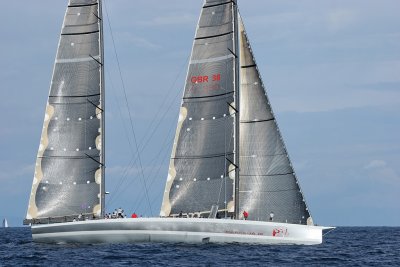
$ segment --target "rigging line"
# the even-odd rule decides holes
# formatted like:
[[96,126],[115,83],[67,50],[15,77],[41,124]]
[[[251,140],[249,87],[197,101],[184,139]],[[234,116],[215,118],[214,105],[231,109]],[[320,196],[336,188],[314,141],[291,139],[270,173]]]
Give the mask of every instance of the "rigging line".
[[[153,130],[151,134],[147,139],[147,140],[144,144],[140,149],[140,153],[143,152],[151,140],[153,136],[157,131],[157,130],[162,122],[163,122],[165,117],[169,112],[175,102],[176,99],[179,95],[180,91],[178,91],[176,95],[171,99],[171,102],[167,108],[163,113],[163,115],[159,120],[157,124]],[[122,184],[126,182],[128,173],[129,173],[129,169],[133,168],[134,165],[137,160],[137,156],[135,159],[135,155],[132,155],[132,157],[128,165],[125,170],[124,174],[119,183],[118,186],[117,190],[119,190],[119,187],[123,185]],[[176,78],[173,85],[172,85],[170,89],[175,86],[175,84],[180,75],[181,75],[182,71],[181,71]],[[158,111],[158,113],[162,111],[161,110],[165,104],[166,100],[164,102]],[[143,138],[141,142],[142,144],[144,140],[144,139],[148,133],[146,133]],[[155,116],[152,122],[152,123],[156,121],[157,116]],[[152,128],[150,127],[145,131],[147,132]],[[170,95],[167,95],[166,99],[168,99]],[[167,90],[170,91],[171,93],[171,90]],[[185,63],[186,65],[186,60]]]
[[[173,129],[174,129],[173,125],[172,125],[167,133],[163,143],[161,146],[162,149],[160,150],[158,154],[152,161],[152,162],[157,163],[158,160],[161,155],[163,155],[161,163],[158,168],[157,172],[154,174],[152,170],[149,174],[149,177],[152,177],[150,183],[149,187],[152,187],[161,168],[164,164],[165,160],[169,159],[168,158],[167,156],[170,148],[170,145],[167,144],[172,144],[174,138],[173,133]],[[172,133],[172,137],[171,135]]]
[[118,55],[116,49],[116,47],[112,30],[110,19],[108,12],[107,6],[106,5],[106,1],[104,1],[104,6],[106,11],[108,24],[110,30],[110,34],[112,41],[116,58],[118,69],[120,76],[122,86],[125,98],[125,100],[128,111],[130,122],[131,128],[136,149],[136,153],[138,154],[138,158],[142,177],[142,180],[146,194],[147,199],[151,215],[153,215],[150,201],[149,200],[146,182],[144,176],[143,168],[141,158],[139,154],[139,150],[137,142],[136,135],[134,130],[133,123],[128,101],[124,82],[120,66]]
[[[168,159],[167,154],[168,156],[169,149],[165,149],[164,152],[162,159],[163,157],[163,159],[156,172],[153,176],[152,179],[150,186],[152,186],[157,179],[156,179],[159,175],[159,173],[161,169],[164,165],[165,163]],[[154,203],[158,196],[160,196],[160,194],[156,194],[155,196],[156,196],[154,200],[153,199],[152,204]],[[165,188],[166,187],[161,187],[161,190],[164,190]],[[140,202],[140,204],[143,200],[143,196]],[[175,136],[172,136],[172,142],[174,137]],[[166,146],[166,148],[169,148],[169,146]],[[162,193],[161,195],[163,195]],[[171,138],[170,139],[171,141]]]
[[[189,60],[189,56],[188,56],[180,68],[180,71],[176,77],[168,91],[167,95],[163,98],[164,100],[162,104],[160,106],[156,113],[157,114],[162,111],[163,108],[170,96],[172,92],[172,89],[175,85],[180,77],[180,76],[185,68],[186,65]],[[174,101],[181,92],[179,89],[177,93],[172,99],[172,101],[170,104],[167,109],[167,112],[164,112],[164,114],[168,112],[174,103]],[[150,130],[157,117],[155,116],[150,124],[150,126],[146,129],[145,134],[141,141],[142,143],[144,138]],[[160,121],[163,121],[163,118],[161,118]]]
[[[163,160],[161,164],[160,164],[158,169],[154,177],[154,180],[152,181],[155,181],[157,176],[158,176],[162,166],[163,166],[168,159],[167,155],[168,155],[169,150],[166,150],[165,157],[163,157]],[[160,187],[161,191],[160,190],[158,194],[155,194],[155,196],[152,202],[153,204],[157,199],[157,197],[161,195],[162,196],[164,195],[163,192],[165,190],[165,186],[161,186],[163,187]],[[172,138],[172,142],[174,138],[174,136],[173,135]]]
[[[163,122],[165,117],[169,112],[175,102],[176,98],[178,97],[181,92],[180,93],[180,89],[175,96],[171,99],[171,102],[167,108],[163,113],[163,115],[159,120],[159,121],[153,130],[153,131],[150,136],[142,147],[141,146],[140,152],[143,152],[151,140],[153,136],[157,131],[157,130],[162,122]],[[126,169],[122,178],[121,179],[118,187],[117,190],[119,190],[119,187],[124,183],[125,183],[128,177],[125,175],[128,175],[129,169],[131,169],[134,165],[137,159],[134,154],[132,157]],[[173,84],[170,88],[169,92],[172,92],[172,88],[174,87],[176,82],[180,76],[182,72],[182,69],[181,71],[177,76]],[[158,111],[158,113],[161,112],[162,107],[165,105],[166,101],[169,97],[169,93],[164,102],[161,106]],[[181,69],[184,68],[188,60],[188,58],[187,58],[183,65]],[[156,121],[157,116],[155,116],[151,124]],[[141,142],[142,143],[147,134],[146,132]],[[147,132],[152,128],[148,126],[148,128]],[[132,179],[132,182],[128,184],[130,184],[134,181]]]
[[[112,94],[114,95],[114,101],[115,101],[118,108],[118,110],[124,130],[124,132],[128,141],[129,147],[132,147],[131,141],[129,137],[128,129],[127,129],[125,124],[122,119],[123,116],[122,115],[121,105],[119,105],[119,102],[117,97],[116,94]],[[109,80],[112,90],[115,91],[114,83],[113,82],[109,71],[107,68],[107,73],[109,77]],[[111,200],[116,196],[113,194],[111,194],[110,198],[107,199],[107,205],[110,205]],[[116,192],[118,189],[118,183],[117,186],[116,184],[111,192]],[[132,150],[130,150],[132,153],[133,154]]]
[[167,156],[170,149],[171,145],[173,142],[175,137],[173,134],[173,129],[176,127],[171,126],[167,134],[161,149],[156,158],[153,159],[153,162],[156,162],[161,155],[161,154],[165,157],[162,157],[163,159],[157,170],[155,174],[152,173],[148,176],[152,177],[150,184],[150,188],[153,185],[160,170],[162,166],[164,166],[165,161],[170,159]]
[[[163,145],[161,145],[161,149],[157,155],[152,161],[156,161],[162,155],[164,155],[165,151],[167,152],[169,151],[165,148],[169,148],[169,146],[167,146],[167,143],[172,143],[173,141],[174,136],[173,135],[171,140],[171,133],[174,128],[172,124],[165,139]],[[154,174],[150,174],[149,177],[152,177],[149,187],[150,188],[153,184],[160,170],[164,163],[168,158],[169,157],[165,156],[164,159],[159,167],[155,176],[152,175]],[[125,192],[128,187],[135,181],[131,179],[130,183],[126,184],[128,185],[122,189],[121,193]],[[143,200],[143,197],[141,193],[136,199],[134,202],[134,203],[138,203],[139,199],[139,196],[141,196],[139,205],[139,207]],[[153,203],[154,201],[150,202]]]

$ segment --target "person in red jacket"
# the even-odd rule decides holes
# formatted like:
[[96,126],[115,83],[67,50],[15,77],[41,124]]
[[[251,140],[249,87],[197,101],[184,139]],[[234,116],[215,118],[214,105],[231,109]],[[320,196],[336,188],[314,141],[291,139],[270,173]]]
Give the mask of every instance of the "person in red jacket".
[[244,211],[243,214],[245,220],[247,220],[248,216],[248,212],[246,211]]
[[131,218],[138,218],[137,214],[134,212],[131,216]]

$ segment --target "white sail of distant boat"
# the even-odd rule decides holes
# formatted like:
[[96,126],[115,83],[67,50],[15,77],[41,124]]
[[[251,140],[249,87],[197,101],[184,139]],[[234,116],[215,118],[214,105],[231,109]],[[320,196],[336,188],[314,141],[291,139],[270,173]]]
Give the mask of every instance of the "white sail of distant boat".
[[3,228],[8,228],[9,227],[8,222],[6,218],[5,219],[4,217],[3,222],[2,224]]
[[[193,46],[178,122],[160,214],[160,218],[104,219],[104,184],[104,129],[104,71],[103,22],[101,0],[69,0],[61,33],[48,100],[31,193],[25,224],[30,224],[34,241],[41,242],[81,242],[85,243],[110,242],[237,242],[269,244],[318,244],[322,242],[322,231],[328,227],[315,226],[291,164],[261,79],[242,20],[239,15],[236,1],[220,0],[205,0],[200,17]],[[75,221],[81,213],[89,220]]]

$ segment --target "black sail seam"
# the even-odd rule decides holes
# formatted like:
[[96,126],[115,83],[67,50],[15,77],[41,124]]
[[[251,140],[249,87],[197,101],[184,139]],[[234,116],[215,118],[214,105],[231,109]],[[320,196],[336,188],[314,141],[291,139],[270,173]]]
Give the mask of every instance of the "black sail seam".
[[227,95],[232,94],[235,92],[233,91],[230,92],[222,94],[215,95],[209,96],[192,97],[183,97],[184,100],[189,99],[196,99],[207,98],[218,97]]
[[249,65],[241,66],[241,68],[249,68],[258,66],[255,64],[251,64],[253,65]]
[[212,5],[204,6],[202,7],[204,8],[208,8],[213,7],[220,6],[232,3],[235,3],[232,1],[228,1],[230,2],[221,3]]
[[[274,190],[260,190],[252,191],[252,193],[264,193],[279,192],[295,191],[298,191],[298,189],[296,188],[292,189],[288,189]],[[241,191],[241,193],[247,192],[245,191]]]
[[230,155],[231,155],[235,154],[231,152],[229,153],[218,154],[212,155],[196,156],[177,156],[170,159],[196,159],[213,158],[222,157]]
[[76,35],[83,35],[97,33],[100,31],[98,30],[89,32],[73,33],[64,33],[60,34],[63,36]]
[[232,24],[232,22],[227,22],[225,23],[219,24],[217,25],[213,25],[199,27],[202,29],[210,28],[221,27],[227,25]]
[[240,123],[245,123],[243,124],[251,123],[266,122],[272,121],[276,119],[274,118],[270,119],[261,120],[257,120],[253,121],[255,120],[247,121],[240,121]]
[[[277,156],[288,155],[285,153],[279,153],[275,154],[269,154],[261,155],[257,155],[257,159],[259,157],[263,158],[264,157],[273,157]],[[250,158],[253,156],[251,155],[242,155],[239,157],[244,158]]]
[[72,8],[77,7],[84,7],[98,5],[98,3],[91,3],[93,4],[89,4],[75,5],[70,5],[67,7],[74,7]]
[[231,34],[234,32],[232,31],[225,33],[216,35],[201,37],[199,37],[195,38],[195,40],[199,40],[211,38],[219,37]]
[[[86,156],[42,156],[37,158],[46,159],[52,158],[63,159],[90,159]],[[95,158],[101,157],[97,155],[98,156],[94,155],[96,156],[91,156]]]
[[92,23],[83,24],[73,25],[69,25],[65,27],[67,28],[72,28],[87,27],[92,26],[97,24],[98,22],[96,21]]
[[98,96],[101,94],[90,94],[92,95],[87,95],[71,96],[57,96],[51,95],[48,97],[61,98],[74,98],[89,97]]
[[294,172],[288,172],[290,173],[276,174],[268,174],[270,175],[266,174],[265,175],[255,174],[254,175],[248,174],[241,174],[239,175],[245,177],[260,176],[265,177],[278,176],[282,176],[287,175],[294,174]]

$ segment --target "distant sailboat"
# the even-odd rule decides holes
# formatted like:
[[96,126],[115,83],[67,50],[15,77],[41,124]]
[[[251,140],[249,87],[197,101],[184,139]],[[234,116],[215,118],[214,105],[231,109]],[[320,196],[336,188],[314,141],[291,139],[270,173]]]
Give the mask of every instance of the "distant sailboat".
[[[291,164],[268,99],[235,1],[221,0],[206,0],[201,13],[193,46],[163,200],[159,218],[104,219],[104,128],[104,57],[101,0],[70,0],[66,13],[60,39],[49,96],[28,209],[25,224],[31,224],[33,240],[39,242],[81,242],[85,243],[108,242],[233,242],[269,244],[318,244],[322,242],[322,231],[328,227],[315,226]],[[88,220],[75,221],[81,213]]]
[[4,218],[3,221],[2,226],[3,224],[3,228],[8,228],[9,227],[8,222],[6,218]]

